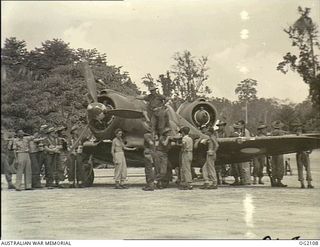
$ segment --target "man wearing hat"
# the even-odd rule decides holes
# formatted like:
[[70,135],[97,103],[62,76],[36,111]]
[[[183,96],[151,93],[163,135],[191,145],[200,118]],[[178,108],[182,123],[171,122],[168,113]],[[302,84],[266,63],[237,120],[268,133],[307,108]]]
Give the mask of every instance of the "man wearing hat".
[[180,172],[181,176],[181,180],[179,189],[184,190],[190,190],[194,188],[191,185],[192,182],[191,165],[193,158],[193,141],[191,137],[189,136],[190,128],[188,127],[183,127],[179,130],[182,136],[182,144],[180,156],[181,158],[181,167]]
[[147,101],[148,103],[147,112],[148,110],[148,116],[150,116],[151,125],[153,132],[155,132],[160,135],[164,129],[164,128],[169,127],[169,121],[165,106],[165,105],[168,100],[165,96],[162,95],[157,92],[158,87],[157,89],[154,85],[149,88],[150,93],[149,95],[143,96],[138,96],[137,99]]
[[152,132],[151,128],[148,128],[147,131],[148,132],[144,134],[144,154],[145,162],[144,160],[145,165],[145,169],[146,185],[143,189],[143,190],[148,191],[153,191],[154,189],[154,178],[155,178],[153,166],[154,162],[155,145],[153,136],[151,132]]
[[46,171],[46,184],[45,186],[49,188],[53,188],[54,186],[53,181],[54,183],[54,176],[56,168],[56,164],[57,158],[56,160],[57,155],[56,155],[59,151],[58,140],[56,136],[55,129],[54,127],[51,127],[47,129],[46,133],[48,136],[44,142],[44,149],[46,153],[46,166],[47,164]]
[[17,191],[21,191],[22,176],[24,173],[24,177],[25,189],[27,190],[31,190],[32,188],[32,176],[31,163],[29,153],[29,142],[35,138],[31,136],[29,136],[22,130],[18,130],[16,134],[18,138],[14,139],[13,146],[14,153],[17,163],[16,184],[15,186]]
[[[309,154],[312,152],[310,151],[300,151],[296,153],[296,157],[298,174],[298,181],[300,181],[301,186],[304,190],[305,186],[304,181],[303,170],[305,167],[306,173],[306,179],[308,184],[307,187],[311,189],[315,187],[312,184],[312,179],[311,172]],[[296,133],[299,137],[302,133],[302,123],[301,125],[300,123],[295,125],[296,129]]]
[[[204,189],[217,189],[217,180],[215,166],[216,154],[217,148],[218,150],[219,145],[216,139],[215,132],[212,126],[208,130],[209,139],[208,140],[208,149],[206,159],[206,161],[202,168],[203,177],[204,179],[204,184],[199,188]],[[210,185],[209,183],[211,179],[212,184]]]
[[168,166],[168,153],[170,146],[170,142],[171,138],[169,134],[170,134],[171,129],[167,127],[163,130],[163,131],[159,139],[159,143],[156,143],[155,165],[156,174],[155,178],[156,186],[159,189],[165,188],[167,184],[166,177]]
[[[241,180],[242,184],[241,182],[242,185],[243,183],[241,176],[242,163],[235,163],[231,164],[231,172],[234,177],[235,180],[234,183],[230,184],[232,186],[236,186],[240,185],[240,181]],[[236,123],[232,125],[232,126],[234,130],[230,137],[240,137],[242,136],[241,125],[240,125],[237,123]],[[240,178],[240,180],[238,179]]]
[[[273,179],[272,186],[275,187],[288,187],[280,181],[283,179],[284,173],[284,156],[282,155],[275,155],[271,157],[272,177],[272,181]],[[272,136],[281,136],[285,134],[286,132],[282,130],[283,124],[280,120],[277,120],[272,123],[272,127],[273,129],[271,133]]]
[[10,163],[9,165],[8,148],[8,142],[4,137],[4,133],[1,129],[1,167],[3,167],[6,180],[8,184],[8,189],[15,189],[15,187],[13,183],[12,182],[12,169]]
[[[253,175],[254,181],[253,179],[253,184],[257,184],[257,178],[259,179],[258,183],[260,184],[264,184],[262,180],[263,176],[263,170],[266,163],[266,156],[264,155],[258,155],[260,156],[256,156],[253,160]],[[263,137],[267,135],[267,127],[264,123],[260,123],[257,128],[257,136],[259,137]]]
[[[32,188],[42,188],[41,183],[40,171],[39,160],[39,148],[38,141],[39,143],[40,139],[34,139],[29,142],[29,152],[31,164],[32,176]],[[36,132],[34,135],[35,138],[39,138],[40,137],[39,133]]]
[[59,183],[63,181],[64,181],[65,177],[64,175],[64,171],[66,163],[68,147],[66,137],[65,132],[67,129],[67,127],[63,126],[61,126],[56,129],[56,131],[58,142],[58,149],[56,153],[56,167],[54,175],[54,178],[57,186],[61,188],[63,186]]
[[44,149],[44,143],[47,137],[48,137],[46,133],[49,127],[48,125],[44,124],[45,125],[41,125],[39,129],[39,137],[40,139],[38,143],[37,142],[38,148],[38,162],[40,173],[41,174],[45,175],[46,173],[46,169],[47,165],[46,164],[47,160],[46,153]]
[[115,180],[115,189],[127,189],[129,188],[125,185],[125,181],[127,180],[127,168],[126,159],[124,153],[125,150],[132,151],[136,150],[136,148],[126,147],[123,141],[123,133],[122,129],[119,128],[115,130],[115,135],[117,136],[113,139],[112,143],[111,152],[113,158],[113,162],[115,166],[114,176]]
[[[218,183],[219,185],[224,184],[224,185],[229,184],[225,181],[227,176],[226,164],[222,164],[220,163],[216,165],[216,170]],[[226,129],[226,127],[227,123],[223,120],[221,120],[215,125],[219,128],[218,129],[216,132],[217,138],[227,138],[228,136]]]
[[[70,132],[71,136],[70,144],[70,148],[73,148],[70,157],[68,161],[68,165],[69,169],[68,178],[70,185],[70,187],[74,187],[73,188],[77,186],[81,188],[85,186],[84,183],[85,177],[84,179],[84,174],[83,159],[82,154],[84,138],[81,140],[77,140],[79,139],[78,130],[79,126],[75,125],[71,128]],[[76,179],[77,181],[79,183],[76,183]]]
[[[251,176],[250,163],[248,162],[242,162],[241,167],[241,173],[242,181],[242,185],[250,185],[251,183]],[[250,137],[251,135],[250,131],[246,128],[246,122],[243,120],[239,120],[238,123],[241,127],[241,136],[244,137]]]

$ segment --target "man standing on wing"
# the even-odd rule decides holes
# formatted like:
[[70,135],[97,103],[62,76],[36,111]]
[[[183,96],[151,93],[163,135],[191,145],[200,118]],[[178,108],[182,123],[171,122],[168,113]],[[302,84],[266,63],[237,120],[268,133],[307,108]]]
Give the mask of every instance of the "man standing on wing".
[[147,115],[145,113],[145,117],[148,122],[151,121],[151,126],[153,133],[153,134],[157,134],[160,135],[166,127],[169,127],[169,121],[166,108],[165,105],[168,100],[166,97],[158,93],[157,90],[158,88],[151,86],[149,89],[150,93],[149,95],[143,96],[138,96],[137,99],[147,101],[148,103],[147,112],[148,110]]

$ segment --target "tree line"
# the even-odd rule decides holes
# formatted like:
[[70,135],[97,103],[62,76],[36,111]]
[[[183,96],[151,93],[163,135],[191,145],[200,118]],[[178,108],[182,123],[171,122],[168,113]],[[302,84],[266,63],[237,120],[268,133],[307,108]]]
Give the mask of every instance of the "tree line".
[[94,49],[72,49],[69,44],[59,39],[50,40],[43,42],[41,46],[30,51],[27,50],[27,45],[25,41],[12,37],[6,39],[1,50],[1,126],[8,129],[23,129],[30,132],[34,131],[40,124],[47,123],[55,126],[62,125],[70,126],[77,123],[86,123],[87,90],[86,85],[79,62],[83,59],[88,61],[97,80],[97,89],[109,88],[129,94],[138,94],[138,89],[135,83],[132,82],[128,72],[122,70],[121,66],[109,65],[106,60],[106,54],[101,53]]

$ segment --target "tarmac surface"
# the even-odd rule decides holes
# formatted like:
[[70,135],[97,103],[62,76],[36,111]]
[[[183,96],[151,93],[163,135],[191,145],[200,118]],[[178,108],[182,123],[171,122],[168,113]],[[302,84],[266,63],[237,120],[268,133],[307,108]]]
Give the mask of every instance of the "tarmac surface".
[[[314,189],[300,189],[300,184],[297,180],[297,170],[294,156],[290,155],[293,174],[285,176],[283,182],[288,184],[288,188],[271,188],[268,176],[264,178],[265,185],[255,185],[235,187],[229,186],[222,186],[215,190],[199,190],[202,181],[195,181],[193,191],[180,191],[173,182],[168,189],[146,192],[141,190],[144,184],[144,176],[139,176],[130,177],[128,183],[130,187],[128,190],[113,190],[113,169],[103,169],[95,170],[96,175],[94,187],[74,189],[46,189],[17,192],[13,190],[9,191],[2,174],[1,209],[1,239],[67,239],[74,240],[97,239],[101,240],[112,239],[261,239],[269,235],[272,239],[290,239],[299,235],[301,239],[320,239],[320,149],[310,155]],[[144,175],[144,168],[128,168],[128,175]],[[233,178],[229,177],[228,182],[233,182]]]

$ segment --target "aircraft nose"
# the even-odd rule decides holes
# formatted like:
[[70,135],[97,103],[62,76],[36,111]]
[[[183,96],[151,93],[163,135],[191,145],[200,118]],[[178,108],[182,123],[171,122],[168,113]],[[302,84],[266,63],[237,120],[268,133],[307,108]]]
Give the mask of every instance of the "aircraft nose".
[[87,111],[89,120],[91,119],[95,119],[102,113],[106,110],[106,108],[102,103],[98,103],[97,102],[93,103],[90,103],[87,108]]

